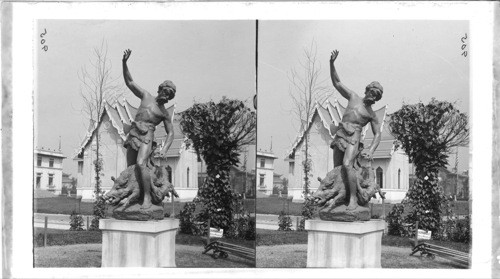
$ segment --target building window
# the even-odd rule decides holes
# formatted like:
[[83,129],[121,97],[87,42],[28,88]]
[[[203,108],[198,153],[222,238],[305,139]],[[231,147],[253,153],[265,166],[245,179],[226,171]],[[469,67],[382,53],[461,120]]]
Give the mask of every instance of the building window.
[[264,168],[265,166],[265,159],[260,159],[260,168]]
[[49,167],[54,167],[54,158],[50,158],[49,161]]
[[381,189],[383,188],[383,171],[381,167],[378,167],[376,170],[376,179],[378,187]]
[[190,170],[188,166],[187,171],[187,187],[189,187],[190,177]]
[[53,182],[54,178],[54,174],[49,174],[48,184],[49,186],[50,188],[50,186],[54,186]]
[[83,174],[83,161],[79,161],[78,164],[78,172],[79,174]]
[[36,176],[36,188],[40,188],[42,173],[37,173]]
[[169,166],[166,167],[166,168],[168,176],[168,180],[171,184],[172,182],[172,168]]
[[402,188],[401,187],[400,183],[401,179],[401,171],[402,170],[398,169],[398,189]]
[[37,166],[41,166],[42,164],[42,157],[41,156],[37,156]]
[[289,173],[293,175],[294,173],[294,162],[289,162]]
[[260,174],[260,176],[259,187],[263,188],[265,187],[264,183],[265,179],[265,174]]

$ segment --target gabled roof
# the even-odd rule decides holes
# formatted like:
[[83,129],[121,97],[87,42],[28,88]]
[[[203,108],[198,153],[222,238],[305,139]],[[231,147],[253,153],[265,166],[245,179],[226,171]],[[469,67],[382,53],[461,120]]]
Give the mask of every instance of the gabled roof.
[[[334,136],[330,131],[330,124],[334,123],[337,125],[341,122],[344,111],[345,113],[345,108],[335,99],[332,104],[328,99],[323,105],[316,103],[312,114],[303,131],[299,133],[291,148],[287,153],[286,158],[293,159],[295,152],[304,139],[306,134],[312,126],[314,122],[318,117],[331,138],[333,140]],[[382,139],[387,138],[391,138],[391,147],[393,143],[394,139],[386,130],[386,135],[384,135],[387,110],[387,105],[374,112],[381,121],[382,125],[381,124]],[[371,125],[367,125],[363,128],[362,135],[362,140],[366,141],[365,139],[367,135],[371,135],[371,139],[373,139],[373,133],[367,128]],[[385,145],[381,142],[374,155],[375,158],[383,158],[377,155],[385,156],[385,152],[377,153],[382,146],[381,150],[385,150]],[[371,142],[369,140],[368,146]]]
[[[138,108],[133,107],[129,102],[125,100],[122,102],[117,102],[113,105],[109,104],[105,99],[104,104],[104,108],[99,118],[99,123],[103,121],[104,115],[108,115],[112,126],[116,129],[118,134],[122,140],[126,140],[126,135],[124,131],[124,123],[130,125],[134,118]],[[167,110],[172,117],[174,129],[174,140],[167,153],[167,157],[175,157],[179,155],[183,147],[184,137],[179,124],[179,117],[176,117],[175,112],[175,104],[168,107]],[[79,156],[81,156],[85,148],[91,141],[97,128],[97,122],[90,126],[90,127],[82,143],[75,153],[75,159]],[[166,137],[166,133],[163,122],[156,127],[155,134],[155,139],[162,147]]]

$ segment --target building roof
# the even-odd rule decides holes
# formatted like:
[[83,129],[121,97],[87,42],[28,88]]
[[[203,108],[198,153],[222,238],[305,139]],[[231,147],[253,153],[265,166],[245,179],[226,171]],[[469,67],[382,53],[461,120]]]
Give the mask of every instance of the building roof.
[[[121,102],[116,102],[113,106],[106,101],[105,100],[103,112],[99,118],[99,122],[102,122],[104,115],[108,115],[112,126],[116,129],[118,134],[122,140],[126,140],[126,135],[124,131],[124,124],[129,125],[133,120],[138,109],[131,105],[128,101],[125,100]],[[180,117],[175,115],[175,105],[171,105],[167,109],[173,120],[174,132],[174,140],[171,146],[167,152],[167,157],[178,157],[184,145],[184,135],[180,128]],[[80,146],[75,153],[75,158],[82,155],[82,153],[87,145],[91,142],[97,127],[97,123],[94,123],[90,128]],[[166,133],[163,122],[156,127],[155,134],[155,139],[162,147],[166,138]]]
[[61,151],[52,150],[48,149],[46,149],[42,147],[43,148],[35,148],[34,151],[35,154],[43,155],[60,158],[66,158]]
[[[308,122],[305,129],[301,132],[300,132],[289,151],[287,152],[286,159],[293,159],[295,155],[295,152],[304,139],[306,134],[312,126],[315,120],[319,118],[323,126],[328,132],[329,136],[333,140],[334,136],[330,131],[330,124],[335,123],[337,126],[341,121],[345,108],[335,99],[332,104],[328,99],[322,106],[316,102],[313,113]],[[374,154],[374,158],[385,158],[387,155],[388,143],[385,142],[389,140],[391,148],[389,149],[392,155],[393,149],[393,145],[394,139],[390,133],[389,134],[385,124],[388,105],[387,105],[374,112],[378,118],[382,120],[381,131],[382,133],[381,142]],[[365,145],[368,146],[373,138],[372,130],[367,128],[371,125],[366,125],[362,131],[362,139]]]
[[256,152],[256,156],[259,157],[264,157],[269,158],[278,159],[278,157],[274,155],[274,153],[268,151],[264,151],[260,150]]

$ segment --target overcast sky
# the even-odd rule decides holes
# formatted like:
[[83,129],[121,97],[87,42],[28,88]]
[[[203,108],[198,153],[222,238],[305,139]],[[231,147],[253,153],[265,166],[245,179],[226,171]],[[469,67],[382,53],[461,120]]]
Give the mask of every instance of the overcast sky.
[[[112,71],[118,82],[123,85],[121,62],[124,49],[130,48],[132,53],[128,66],[134,79],[139,85],[154,94],[159,83],[167,79],[173,80],[178,90],[174,101],[179,112],[187,108],[195,101],[219,100],[223,95],[248,101],[249,106],[255,91],[255,21],[139,21],[39,20],[38,31],[44,32],[48,51],[37,49],[37,84],[35,94],[35,146],[56,149],[61,136],[63,153],[67,156],[63,171],[76,174],[76,164],[71,158],[85,135],[88,122],[82,113],[82,99],[79,94],[80,82],[77,73],[84,66],[90,67],[93,48],[105,41],[108,47],[108,56],[112,63]],[[342,83],[362,95],[366,85],[375,79],[384,86],[384,95],[381,101],[374,105],[375,110],[389,104],[389,114],[400,108],[403,103],[428,102],[433,96],[440,100],[456,101],[460,110],[469,113],[469,60],[461,55],[461,37],[468,33],[468,23],[464,21],[259,21],[258,77],[259,81],[258,148],[269,150],[272,142],[273,152],[280,158],[276,160],[276,173],[285,174],[288,166],[283,158],[297,135],[298,122],[290,112],[293,107],[289,94],[289,74],[292,68],[299,69],[304,50],[314,41],[322,71],[322,79],[331,89],[330,100],[337,99],[345,105],[345,100],[331,88],[328,64],[330,53],[334,48],[340,51],[336,64]],[[461,149],[459,159],[459,170],[468,168],[468,149]],[[125,86],[126,98],[137,106],[138,99]]]
[[[128,48],[133,51],[128,63],[133,79],[142,87],[151,93],[156,94],[158,85],[166,79],[172,80],[178,88],[174,101],[177,105],[177,110],[181,111],[191,106],[194,100],[198,101],[219,100],[224,96],[248,101],[248,105],[253,107],[252,100],[255,93],[255,21],[138,21],[40,20],[38,24],[38,31],[47,33],[44,38],[49,51],[37,50],[37,85],[35,93],[35,146],[53,149],[58,149],[60,135],[62,142],[62,151],[67,158],[64,162],[64,171],[76,175],[76,164],[73,160],[74,150],[79,147],[88,127],[88,121],[82,113],[82,98],[79,93],[81,83],[76,73],[84,66],[90,67],[93,48],[100,46],[103,40],[107,43],[109,59],[112,63],[112,71],[120,84],[124,85],[121,64],[123,51]],[[139,105],[139,100],[124,86],[127,92],[125,96],[132,104]]]
[[[288,169],[287,163],[283,159],[297,135],[298,121],[290,112],[293,107],[289,94],[290,82],[288,78],[292,68],[300,69],[300,61],[304,58],[303,52],[314,40],[317,50],[317,56],[322,68],[322,78],[331,89],[330,100],[338,99],[344,106],[348,103],[339,93],[333,91],[329,75],[329,59],[331,50],[338,49],[340,53],[336,61],[337,71],[341,80],[345,85],[359,94],[363,94],[365,86],[372,81],[379,81],[384,88],[383,99],[374,105],[375,110],[387,104],[389,114],[400,108],[403,103],[413,104],[422,101],[427,104],[433,96],[439,100],[457,102],[458,109],[469,114],[469,59],[461,55],[461,37],[468,33],[468,21],[392,21],[259,21],[258,76],[259,93],[258,122],[258,148],[269,150],[272,142],[273,152],[280,158],[275,161],[277,173],[286,174]],[[464,148],[459,151],[459,171],[468,169],[468,149]]]

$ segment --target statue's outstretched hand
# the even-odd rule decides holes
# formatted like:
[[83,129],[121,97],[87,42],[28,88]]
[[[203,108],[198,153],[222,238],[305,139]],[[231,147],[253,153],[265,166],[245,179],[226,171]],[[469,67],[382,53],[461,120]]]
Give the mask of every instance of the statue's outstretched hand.
[[132,50],[128,49],[124,51],[124,55],[123,56],[122,61],[126,62],[129,58],[131,53],[131,51]]
[[331,52],[330,62],[333,63],[336,59],[338,57],[339,51],[337,50],[335,50]]

